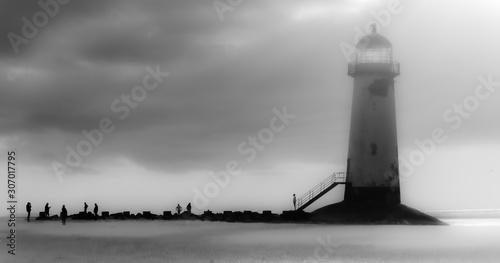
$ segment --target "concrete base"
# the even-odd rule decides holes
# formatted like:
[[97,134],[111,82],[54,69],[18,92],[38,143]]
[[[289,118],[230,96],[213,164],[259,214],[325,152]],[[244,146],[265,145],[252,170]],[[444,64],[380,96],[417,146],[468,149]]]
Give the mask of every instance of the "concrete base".
[[364,203],[360,202],[341,202],[335,204],[329,205],[316,210],[311,213],[310,220],[312,221],[339,224],[377,224],[408,225],[445,225],[447,224],[431,216],[410,207],[400,204],[395,204],[373,203],[368,202]]

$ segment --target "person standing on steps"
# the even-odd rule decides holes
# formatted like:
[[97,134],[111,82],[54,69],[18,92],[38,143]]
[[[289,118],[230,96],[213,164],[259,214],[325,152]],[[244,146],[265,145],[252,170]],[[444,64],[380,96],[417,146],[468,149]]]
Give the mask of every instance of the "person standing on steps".
[[294,210],[296,210],[296,197],[294,193],[293,195],[293,200]]
[[27,222],[30,222],[31,204],[29,201],[26,206],[26,210],[28,214],[27,218]]
[[66,225],[67,211],[65,207],[65,205],[62,206],[61,214],[62,224],[65,225]]
[[84,202],[84,210],[85,216],[87,213],[88,206],[86,202]]
[[49,216],[49,211],[51,207],[50,208],[49,203],[46,203],[44,211],[45,213],[45,217],[48,218]]

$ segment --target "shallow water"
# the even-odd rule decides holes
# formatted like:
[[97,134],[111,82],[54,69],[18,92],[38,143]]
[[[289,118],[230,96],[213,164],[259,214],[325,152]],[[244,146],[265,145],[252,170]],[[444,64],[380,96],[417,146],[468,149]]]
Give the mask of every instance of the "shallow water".
[[[459,219],[453,219],[450,226],[353,226],[329,225],[241,223],[170,221],[94,221],[88,222],[70,221],[64,226],[59,222],[23,222],[17,226],[17,256],[8,255],[4,246],[0,252],[0,262],[172,262],[497,262],[500,257],[500,226],[496,224],[487,225],[483,222],[499,222],[494,220],[475,220],[475,225]],[[6,237],[6,222],[1,222],[1,235]]]
[[442,221],[450,225],[451,226],[475,226],[479,227],[496,226],[500,227],[500,219],[494,218],[476,218],[472,219],[468,218],[453,218],[449,219],[442,219]]

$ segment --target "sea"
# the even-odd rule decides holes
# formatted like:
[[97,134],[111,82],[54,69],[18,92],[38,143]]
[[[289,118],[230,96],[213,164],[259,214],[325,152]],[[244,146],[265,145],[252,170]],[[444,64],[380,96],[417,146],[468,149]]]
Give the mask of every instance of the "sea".
[[500,226],[500,209],[471,209],[469,210],[437,210],[425,211],[425,213],[431,215],[452,226],[479,226],[477,227],[486,226]]

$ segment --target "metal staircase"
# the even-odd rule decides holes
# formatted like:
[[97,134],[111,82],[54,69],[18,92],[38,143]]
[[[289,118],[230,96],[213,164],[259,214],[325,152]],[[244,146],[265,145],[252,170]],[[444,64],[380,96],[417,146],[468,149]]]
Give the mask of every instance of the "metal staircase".
[[319,184],[313,188],[297,199],[297,211],[301,211],[313,203],[318,199],[336,186],[340,184],[345,184],[346,172],[336,172],[331,175]]

